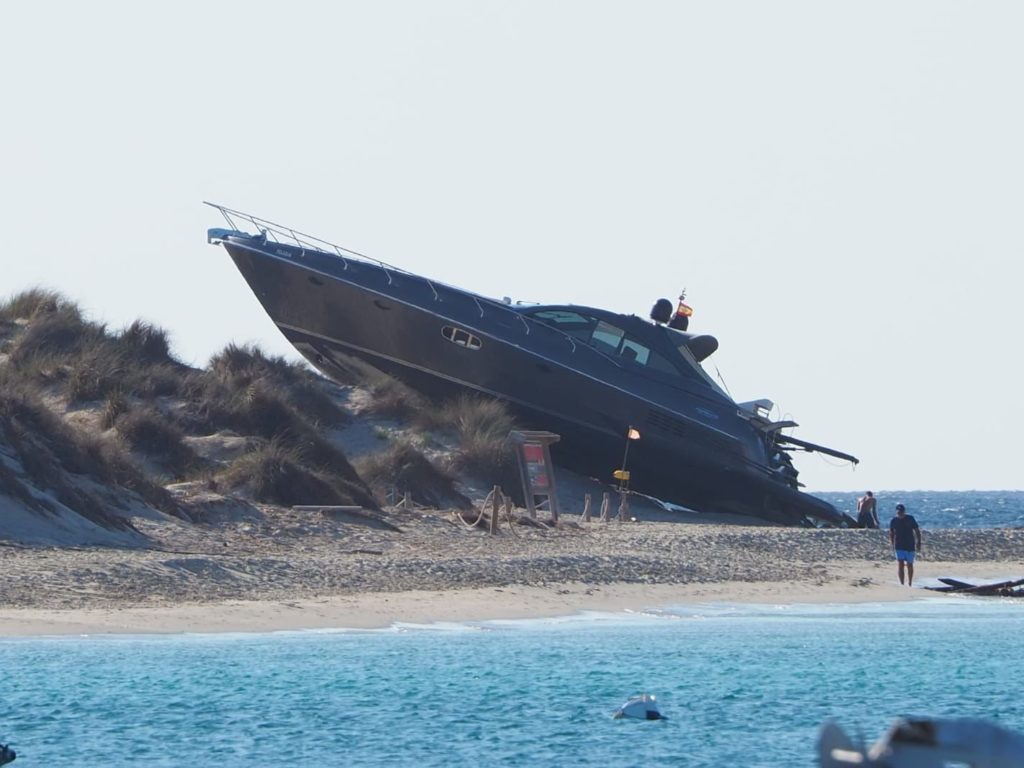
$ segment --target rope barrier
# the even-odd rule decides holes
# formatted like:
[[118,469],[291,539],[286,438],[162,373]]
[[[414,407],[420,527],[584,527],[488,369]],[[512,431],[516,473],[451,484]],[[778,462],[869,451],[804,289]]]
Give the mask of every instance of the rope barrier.
[[483,504],[475,520],[471,524],[466,520],[464,516],[463,510],[452,510],[453,516],[465,527],[470,530],[476,529],[482,520],[486,510],[486,504]]

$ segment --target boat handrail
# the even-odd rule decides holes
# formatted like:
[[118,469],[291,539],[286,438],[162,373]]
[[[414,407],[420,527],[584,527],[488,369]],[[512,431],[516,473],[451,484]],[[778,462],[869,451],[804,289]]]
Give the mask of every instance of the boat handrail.
[[410,272],[370,256],[278,223],[235,209],[230,208],[210,201],[202,201],[207,205],[218,210],[233,230],[242,231],[235,222],[235,218],[249,223],[262,235],[270,237],[276,242],[289,245],[289,240],[299,246],[304,256],[306,248],[319,252],[332,253],[342,260],[344,270],[348,269],[349,259],[357,258],[379,266],[387,277],[389,286],[393,283],[392,272],[399,273],[425,281],[432,291],[435,301],[440,301],[440,295],[434,284],[430,279]]
[[[531,324],[522,314],[495,300],[489,299],[440,283],[436,284],[428,278],[408,271],[362,253],[297,230],[291,227],[209,201],[202,201],[207,205],[218,210],[225,219],[232,230],[243,232],[234,219],[251,224],[260,234],[283,244],[295,243],[304,254],[306,249],[337,256],[343,262],[343,269],[347,270],[349,259],[362,260],[379,266],[387,275],[388,285],[392,284],[392,272],[402,274],[425,282],[430,288],[436,301],[442,301],[437,284],[457,293],[471,295],[482,317],[486,316],[482,300],[493,307],[504,309],[516,316],[523,325],[527,336],[531,331]],[[550,326],[540,324],[568,340],[573,354],[577,352],[577,344],[571,335]]]
[[302,250],[308,249],[323,252],[332,252],[344,262],[347,270],[347,258],[355,257],[378,265],[386,271],[405,272],[404,270],[362,253],[266,219],[208,201],[202,201],[207,205],[218,210],[232,229],[241,231],[234,218],[249,222],[256,228],[258,232],[284,244],[290,244],[286,241],[294,242]]

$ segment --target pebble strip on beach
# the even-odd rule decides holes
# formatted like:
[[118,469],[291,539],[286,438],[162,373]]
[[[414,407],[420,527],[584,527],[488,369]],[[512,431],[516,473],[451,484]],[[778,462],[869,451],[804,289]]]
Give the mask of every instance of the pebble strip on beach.
[[[867,569],[892,558],[885,530],[812,529],[668,522],[565,522],[556,528],[502,525],[497,535],[468,528],[451,513],[391,510],[386,516],[401,532],[330,520],[315,513],[271,509],[259,519],[200,524],[140,522],[152,545],[141,548],[0,546],[0,608],[76,609],[245,600],[283,600],[335,595],[518,585],[548,587],[564,583],[600,584],[688,584],[722,582],[828,582],[836,566],[859,562]],[[931,562],[992,564],[1000,573],[1024,575],[1024,529],[924,530],[920,572]]]

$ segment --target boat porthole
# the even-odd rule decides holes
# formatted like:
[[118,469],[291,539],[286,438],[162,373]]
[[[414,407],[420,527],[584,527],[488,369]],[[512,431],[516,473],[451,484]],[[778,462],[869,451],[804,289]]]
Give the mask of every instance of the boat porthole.
[[384,311],[388,311],[392,308],[379,300],[375,299],[373,302],[376,307]]
[[467,331],[462,329],[451,326],[444,326],[441,331],[444,338],[456,345],[473,350],[479,350],[482,345],[481,340]]
[[309,276],[308,278],[309,282],[317,286],[322,286],[325,284],[321,280],[314,276]]

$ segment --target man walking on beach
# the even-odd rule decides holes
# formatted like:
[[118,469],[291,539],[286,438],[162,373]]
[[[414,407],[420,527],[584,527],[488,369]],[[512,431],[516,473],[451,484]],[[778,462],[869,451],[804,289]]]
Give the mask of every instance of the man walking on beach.
[[857,502],[858,522],[859,528],[871,528],[876,529],[880,527],[876,511],[876,500],[873,495],[872,491],[868,490]]
[[904,570],[906,569],[908,586],[912,586],[915,554],[921,550],[921,536],[919,527],[914,517],[906,513],[905,506],[899,502],[896,506],[896,516],[891,519],[889,529],[890,541],[898,563],[898,576],[900,583],[904,585]]

